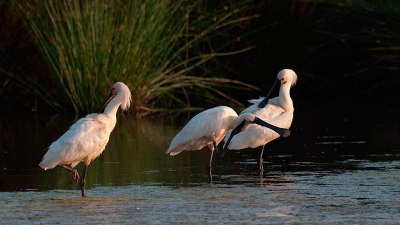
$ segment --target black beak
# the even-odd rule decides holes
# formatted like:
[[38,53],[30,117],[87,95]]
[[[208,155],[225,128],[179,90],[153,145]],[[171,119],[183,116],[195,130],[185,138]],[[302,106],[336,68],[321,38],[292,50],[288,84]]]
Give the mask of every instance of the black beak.
[[281,81],[277,79],[276,79],[273,85],[268,93],[264,99],[259,103],[258,108],[264,108],[270,98],[272,93],[276,87],[277,87],[279,82]]
[[221,154],[220,153],[220,157],[223,157],[227,148],[228,148],[230,142],[233,137],[234,136],[239,133],[240,133],[242,128],[243,128],[245,124],[245,120],[243,120],[237,127],[233,129],[229,137],[227,142],[225,144]]
[[256,117],[253,123],[255,123],[262,126],[266,127],[274,131],[280,135],[281,137],[285,137],[285,138],[290,136],[290,130],[288,129],[277,127],[266,122],[257,117]]
[[103,113],[106,106],[116,95],[114,94],[113,93],[111,90],[109,94],[103,103],[101,107],[98,111],[98,113]]
[[[253,123],[266,127],[278,133],[281,137],[285,137],[285,138],[290,136],[290,130],[288,129],[277,127],[266,122],[257,117],[256,117]],[[222,157],[224,156],[225,152],[229,145],[233,136],[234,136],[242,131],[241,129],[242,129],[245,124],[245,120],[243,120],[243,122],[236,127],[236,128],[232,130],[231,134],[228,139],[228,140],[225,144],[221,154],[219,155]]]

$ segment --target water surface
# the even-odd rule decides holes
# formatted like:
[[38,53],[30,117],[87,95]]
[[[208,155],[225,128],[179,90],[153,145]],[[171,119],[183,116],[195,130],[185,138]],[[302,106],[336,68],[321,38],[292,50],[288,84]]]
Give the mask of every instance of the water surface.
[[[311,112],[301,108],[296,110],[291,137],[274,141],[268,145],[264,154],[264,174],[257,172],[256,160],[257,150],[228,151],[223,160],[213,160],[213,182],[209,185],[206,172],[207,150],[187,152],[172,157],[164,153],[173,137],[196,112],[164,113],[141,118],[130,115],[120,116],[117,125],[103,154],[89,165],[87,179],[87,197],[81,199],[79,186],[70,186],[71,174],[60,167],[45,171],[37,166],[48,146],[68,129],[79,117],[62,115],[23,114],[2,111],[0,145],[0,222],[7,224],[58,223],[65,224],[88,223],[144,223],[148,224],[183,223],[243,223],[247,224],[276,223],[395,223],[400,220],[400,195],[399,191],[400,177],[400,145],[397,112],[388,111],[383,113],[362,109],[362,117],[358,108],[342,110],[332,113],[331,109],[315,109]],[[77,169],[81,174],[82,166],[78,164]]]

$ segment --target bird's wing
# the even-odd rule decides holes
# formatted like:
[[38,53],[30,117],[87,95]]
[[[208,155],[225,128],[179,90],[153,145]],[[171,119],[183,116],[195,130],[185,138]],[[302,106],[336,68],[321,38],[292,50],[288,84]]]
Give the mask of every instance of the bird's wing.
[[70,164],[79,162],[86,157],[92,154],[99,155],[104,149],[109,139],[109,135],[113,127],[109,130],[106,123],[101,119],[101,114],[91,114],[86,117],[79,120],[71,126],[69,130],[65,133],[57,140],[51,144],[40,165],[42,168],[49,169],[61,164]]
[[[259,103],[266,97],[262,97],[258,99],[252,99],[247,101],[250,103],[252,103],[252,105],[251,105],[242,111],[240,114],[247,113],[253,113],[253,114],[260,110],[258,107]],[[277,101],[279,97],[274,97],[276,98],[269,99],[269,100],[267,104],[264,108],[266,108],[270,105]]]
[[[232,150],[237,150],[247,148],[255,148],[264,145],[269,142],[279,137],[279,134],[268,128],[255,124],[251,124],[247,130],[239,133],[233,137],[228,148]],[[293,118],[293,111],[286,112],[278,106],[274,105],[267,105],[266,107],[254,113],[256,116],[270,124],[283,128],[289,128],[292,122]],[[228,138],[225,138],[225,144]],[[229,133],[228,135],[226,137],[229,137]]]
[[249,113],[254,113],[259,110],[258,105],[264,98],[265,97],[262,97],[258,99],[252,99],[247,101],[250,103],[254,103],[248,107],[241,112],[240,114]]
[[211,109],[201,112],[191,119],[173,139],[168,150],[167,149],[166,154],[175,155],[185,150],[200,150],[211,142],[210,136],[219,129],[220,129],[221,123],[225,122],[224,120],[228,116],[232,116],[232,113],[237,114],[231,109],[227,107],[216,107]]
[[[255,116],[267,122],[282,115],[285,111],[284,109],[277,105],[268,103],[266,106],[266,107],[260,109],[253,113]],[[269,101],[273,101],[273,99]]]

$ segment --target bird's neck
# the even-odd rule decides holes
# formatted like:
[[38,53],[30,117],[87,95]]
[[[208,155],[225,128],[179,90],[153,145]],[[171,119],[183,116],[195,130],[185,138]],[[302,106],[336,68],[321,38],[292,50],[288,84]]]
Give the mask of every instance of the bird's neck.
[[255,119],[253,118],[248,118],[248,114],[249,115],[255,116],[249,113],[245,113],[243,114],[238,115],[240,116],[235,117],[234,116],[230,125],[229,129],[234,129],[245,120],[245,123],[241,130],[243,131],[248,129],[247,128],[250,126],[250,122],[249,120],[253,121]]
[[285,84],[281,86],[279,94],[279,103],[282,108],[286,111],[294,111],[293,102],[290,96],[290,84]]
[[114,118],[116,121],[116,114],[118,109],[121,104],[121,97],[117,95],[117,96],[110,101],[104,111],[104,114],[107,114],[110,118]]

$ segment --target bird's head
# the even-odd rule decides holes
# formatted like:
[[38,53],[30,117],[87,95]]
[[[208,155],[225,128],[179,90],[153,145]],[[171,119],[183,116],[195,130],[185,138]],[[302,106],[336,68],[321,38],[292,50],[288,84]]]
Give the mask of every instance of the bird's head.
[[131,92],[129,88],[123,83],[121,82],[117,82],[112,86],[112,90],[115,94],[116,95],[121,96],[121,100],[122,100],[121,104],[121,108],[124,110],[126,110],[130,107],[131,97]]
[[129,89],[124,83],[120,82],[116,82],[112,87],[110,92],[106,99],[102,105],[99,111],[99,113],[102,112],[102,111],[111,100],[116,97],[118,98],[120,105],[123,110],[127,110],[130,106],[131,98],[131,93]]
[[291,86],[294,86],[296,84],[297,80],[297,75],[293,70],[289,69],[284,69],[280,71],[277,76],[277,79],[280,81],[281,85],[288,84]]
[[275,88],[279,86],[280,83],[281,87],[288,85],[289,85],[289,89],[292,85],[293,87],[297,81],[297,76],[295,72],[293,70],[289,69],[283,69],[278,73],[277,78],[274,83],[272,87],[264,99],[259,103],[258,108],[263,108],[265,107],[273,92]]

